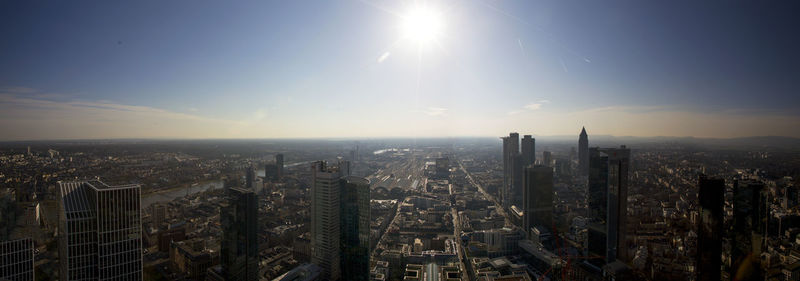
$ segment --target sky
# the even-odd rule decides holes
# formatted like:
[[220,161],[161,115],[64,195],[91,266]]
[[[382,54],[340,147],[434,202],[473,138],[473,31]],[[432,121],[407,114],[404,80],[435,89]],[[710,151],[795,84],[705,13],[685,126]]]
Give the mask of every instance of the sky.
[[[583,125],[590,135],[730,137],[759,136],[800,136],[800,16],[800,6],[794,1],[513,1],[483,0],[433,1],[344,0],[340,1],[177,1],[0,1],[0,140],[127,138],[343,138],[501,136],[511,131],[542,136],[577,135]],[[408,35],[407,22],[421,8],[433,16],[438,32],[424,43]]]

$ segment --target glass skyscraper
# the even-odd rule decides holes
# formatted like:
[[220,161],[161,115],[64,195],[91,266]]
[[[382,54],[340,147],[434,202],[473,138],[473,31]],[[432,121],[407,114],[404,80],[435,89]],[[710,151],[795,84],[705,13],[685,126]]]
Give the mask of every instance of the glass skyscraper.
[[257,230],[257,200],[253,191],[237,187],[228,189],[228,201],[220,207],[220,218],[222,226],[222,234],[220,254],[221,274],[226,280],[242,280],[253,281],[258,280],[258,259]]
[[341,180],[341,206],[340,210],[341,222],[340,226],[341,274],[348,280],[361,280],[365,281],[369,280],[369,248],[370,226],[370,198],[369,181],[363,178],[352,176],[348,176]]
[[140,280],[142,280],[142,244],[140,204],[140,187],[136,185],[111,186],[96,180],[77,182],[59,182],[60,196],[59,243],[60,276],[61,280]]
[[698,224],[697,255],[696,259],[697,263],[697,281],[703,281],[720,280],[721,276],[721,257],[723,230],[723,211],[725,187],[723,179],[715,178],[710,178],[704,175],[700,175],[698,181],[698,198],[700,210]]
[[524,178],[523,213],[523,227],[525,232],[529,235],[532,227],[543,226],[548,229],[553,229],[553,173],[552,168],[544,166],[538,165],[536,166],[530,166],[525,168]]

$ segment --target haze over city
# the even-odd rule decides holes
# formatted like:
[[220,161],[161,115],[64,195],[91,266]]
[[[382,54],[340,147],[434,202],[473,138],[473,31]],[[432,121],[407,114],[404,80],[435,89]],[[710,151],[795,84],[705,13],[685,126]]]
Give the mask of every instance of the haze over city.
[[795,3],[698,3],[691,1],[649,2],[524,1],[354,1],[334,2],[276,1],[225,3],[212,1],[41,3],[25,1],[3,1],[0,11],[0,124],[1,140],[128,138],[335,138],[496,136],[519,127],[540,136],[573,135],[576,127],[589,126],[594,134],[624,136],[687,136],[721,138],[755,136],[800,136],[800,89],[797,83],[800,41],[795,33],[798,22]]
[[800,16],[800,2],[779,1],[475,0],[194,1],[0,1],[0,281],[85,280],[128,281],[800,281]]

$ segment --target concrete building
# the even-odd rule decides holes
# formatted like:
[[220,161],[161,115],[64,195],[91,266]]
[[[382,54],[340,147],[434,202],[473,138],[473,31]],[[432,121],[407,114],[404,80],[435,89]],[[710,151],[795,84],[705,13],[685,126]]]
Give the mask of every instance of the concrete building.
[[312,174],[313,180],[311,190],[311,220],[312,262],[322,268],[322,279],[337,280],[341,277],[340,264],[340,245],[341,187],[340,181],[342,175],[337,167],[328,167],[324,161],[317,161],[312,164]]
[[578,148],[578,160],[579,166],[578,164],[580,174],[583,175],[587,174],[589,169],[589,157],[588,136],[586,132],[585,127],[583,127],[579,135]]

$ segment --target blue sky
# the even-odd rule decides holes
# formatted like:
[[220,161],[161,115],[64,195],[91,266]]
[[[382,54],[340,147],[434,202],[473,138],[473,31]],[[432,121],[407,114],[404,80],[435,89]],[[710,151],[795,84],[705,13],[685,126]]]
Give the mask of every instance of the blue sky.
[[[575,135],[584,124],[590,133],[635,136],[675,136],[730,137],[758,135],[800,136],[800,52],[796,4],[694,1],[365,1],[260,1],[231,3],[219,1],[76,1],[72,2],[0,1],[0,99],[0,129],[7,133],[2,139],[103,138],[147,137],[212,138],[493,136],[513,131],[543,135]],[[444,27],[435,45],[421,49],[401,36],[400,26],[408,11],[421,4],[437,12]]]

